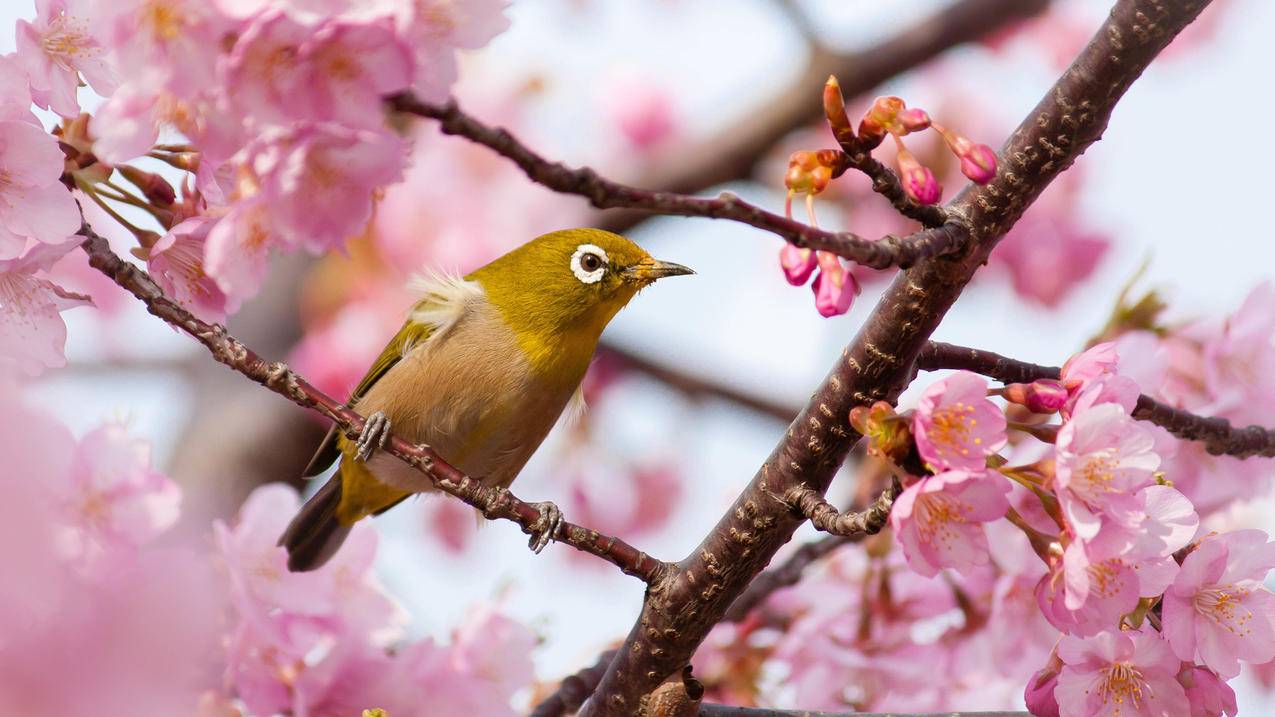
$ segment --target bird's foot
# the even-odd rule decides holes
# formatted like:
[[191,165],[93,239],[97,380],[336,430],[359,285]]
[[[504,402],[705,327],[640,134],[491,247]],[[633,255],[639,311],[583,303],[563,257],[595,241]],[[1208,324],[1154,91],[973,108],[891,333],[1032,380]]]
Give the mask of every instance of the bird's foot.
[[356,442],[357,450],[355,457],[355,461],[366,461],[376,449],[384,447],[391,432],[391,424],[384,411],[377,411],[367,418]]
[[531,537],[528,544],[532,551],[538,554],[552,541],[556,538],[564,522],[564,517],[560,508],[551,502],[546,501],[533,504],[539,511],[540,515],[537,521],[531,525],[529,530]]

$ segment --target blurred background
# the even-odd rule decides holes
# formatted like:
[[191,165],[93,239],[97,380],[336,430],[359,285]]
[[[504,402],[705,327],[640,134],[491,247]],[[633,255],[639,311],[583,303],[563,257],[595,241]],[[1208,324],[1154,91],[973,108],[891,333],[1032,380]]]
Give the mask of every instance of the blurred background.
[[[289,359],[302,374],[343,398],[396,329],[411,298],[403,287],[412,272],[426,266],[468,271],[543,231],[586,224],[621,230],[660,257],[692,266],[699,274],[647,290],[613,322],[588,383],[589,410],[580,423],[556,428],[514,487],[524,501],[556,501],[569,519],[624,538],[657,557],[678,560],[699,542],[751,476],[870,310],[888,276],[861,273],[864,291],[848,314],[827,320],[816,313],[809,288],[788,286],[778,268],[779,239],[735,223],[593,212],[580,198],[557,196],[529,182],[507,162],[421,121],[410,177],[387,192],[366,235],[353,239],[347,256],[278,258],[262,293],[229,320],[230,330],[267,357]],[[831,71],[848,87],[896,48],[886,42],[906,29],[913,43],[945,30],[926,21],[953,3],[926,1],[659,0],[641,3],[544,0],[511,5],[511,27],[484,49],[464,56],[456,96],[472,115],[509,128],[543,154],[635,185],[711,194],[726,189],[778,212],[783,207],[783,174],[789,152],[833,145],[819,118],[819,89]],[[1275,149],[1255,131],[1275,107],[1275,87],[1264,75],[1274,64],[1275,5],[1261,0],[1217,0],[1119,104],[1106,135],[1032,209],[949,315],[934,338],[1057,366],[1103,328],[1123,285],[1159,290],[1175,320],[1226,314],[1273,271],[1270,229],[1256,219]],[[213,516],[230,517],[255,486],[279,480],[307,490],[298,478],[326,426],[225,370],[115,289],[82,273],[102,309],[69,311],[68,369],[45,374],[30,393],[78,433],[116,416],[156,445],[155,462],[183,487],[184,500]],[[534,653],[537,675],[546,681],[581,668],[626,634],[642,603],[642,584],[593,559],[558,546],[532,557],[524,536],[507,522],[479,526],[459,502],[425,496],[377,518],[377,574],[410,617],[409,632],[444,636],[476,603],[492,600],[543,638]],[[1049,7],[1035,18],[980,16],[982,42],[961,44],[848,100],[852,118],[878,94],[896,94],[980,142],[997,147],[1097,27],[1109,4],[1099,0],[1022,2],[1024,10]],[[911,230],[860,177],[848,175],[816,202],[821,225],[870,236]],[[935,169],[949,198],[964,182],[935,145],[913,147]],[[27,1],[0,5],[0,26],[34,14]],[[833,502],[847,503],[854,481],[834,482]],[[1262,697],[1244,687],[1240,707],[1257,710]]]

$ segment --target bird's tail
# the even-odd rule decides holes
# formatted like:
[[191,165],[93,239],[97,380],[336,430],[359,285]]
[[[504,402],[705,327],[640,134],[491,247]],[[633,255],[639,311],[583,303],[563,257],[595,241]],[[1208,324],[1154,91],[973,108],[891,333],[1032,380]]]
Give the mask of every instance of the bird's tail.
[[338,472],[313,496],[305,503],[283,533],[278,543],[287,549],[288,556],[287,567],[291,572],[303,572],[317,569],[327,562],[336,552],[350,531],[351,526],[342,524],[336,516],[342,493],[342,476]]

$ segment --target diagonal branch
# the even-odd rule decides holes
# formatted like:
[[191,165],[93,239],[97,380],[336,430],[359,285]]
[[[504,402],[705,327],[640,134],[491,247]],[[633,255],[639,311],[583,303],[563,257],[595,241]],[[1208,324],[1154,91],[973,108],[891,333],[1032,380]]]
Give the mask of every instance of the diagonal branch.
[[989,185],[963,190],[947,209],[968,221],[971,239],[960,253],[927,259],[897,276],[870,317],[762,467],[708,536],[661,580],[650,585],[641,614],[581,715],[617,717],[636,713],[648,696],[668,677],[684,667],[710,630],[803,521],[782,499],[794,487],[808,486],[823,494],[857,437],[844,420],[851,407],[896,398],[910,377],[917,358],[933,331],[995,246],[1045,188],[1101,135],[1118,100],[1164,47],[1207,5],[1207,0],[1119,0],[1102,27],[1035,108],[1024,119],[999,154],[999,172]]
[[[159,286],[143,271],[124,261],[112,252],[106,239],[98,235],[85,223],[78,233],[86,238],[82,244],[92,266],[143,302],[151,313],[194,338],[206,347],[217,361],[295,403],[330,418],[348,437],[355,438],[364,427],[363,417],[316,388],[281,362],[268,362],[226,332],[224,327],[203,322],[164,296]],[[542,519],[538,507],[519,499],[506,489],[487,486],[467,476],[441,458],[429,447],[391,436],[384,449],[420,471],[434,487],[460,499],[479,510],[489,519],[503,519],[517,522],[528,533]],[[564,523],[555,540],[607,560],[626,573],[649,583],[657,582],[667,570],[668,566],[618,539],[578,525]]]
[[774,233],[794,245],[830,252],[868,267],[881,269],[893,266],[908,267],[920,260],[953,252],[962,248],[969,236],[967,228],[956,220],[904,237],[887,235],[878,240],[871,240],[849,232],[831,232],[801,223],[764,209],[728,193],[712,199],[664,191],[642,189],[604,178],[588,167],[572,168],[544,157],[523,143],[505,129],[487,125],[462,110],[454,100],[441,105],[424,102],[409,94],[398,94],[386,100],[394,110],[438,121],[443,133],[463,137],[488,148],[512,161],[533,181],[555,191],[585,197],[597,208],[627,208],[665,215],[727,219],[743,223]]
[[[1245,458],[1256,456],[1275,457],[1275,429],[1254,425],[1242,428],[1233,426],[1224,418],[1200,416],[1179,408],[1173,407],[1141,394],[1131,416],[1160,425],[1178,438],[1202,442],[1207,453]],[[1024,383],[1043,378],[1058,379],[1060,370],[1056,367],[1043,366],[1006,357],[992,352],[932,341],[918,357],[918,367],[925,370],[946,369],[964,369],[990,377],[1005,383]]]

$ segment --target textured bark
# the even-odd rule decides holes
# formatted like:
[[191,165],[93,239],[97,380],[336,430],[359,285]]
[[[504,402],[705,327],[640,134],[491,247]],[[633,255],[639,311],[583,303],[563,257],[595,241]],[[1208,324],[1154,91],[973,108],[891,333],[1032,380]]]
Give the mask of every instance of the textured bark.
[[1085,49],[1016,130],[1001,151],[998,175],[987,186],[964,190],[949,206],[949,214],[963,218],[974,240],[961,254],[929,259],[900,274],[768,460],[706,539],[661,580],[650,585],[642,612],[595,693],[580,713],[588,717],[632,715],[643,697],[687,663],[707,633],[804,520],[782,500],[791,489],[808,487],[822,494],[857,436],[847,426],[848,409],[878,400],[894,400],[912,374],[913,364],[941,319],[997,243],[1039,194],[1103,133],[1116,102],[1167,43],[1207,5],[1207,0],[1121,0]]

